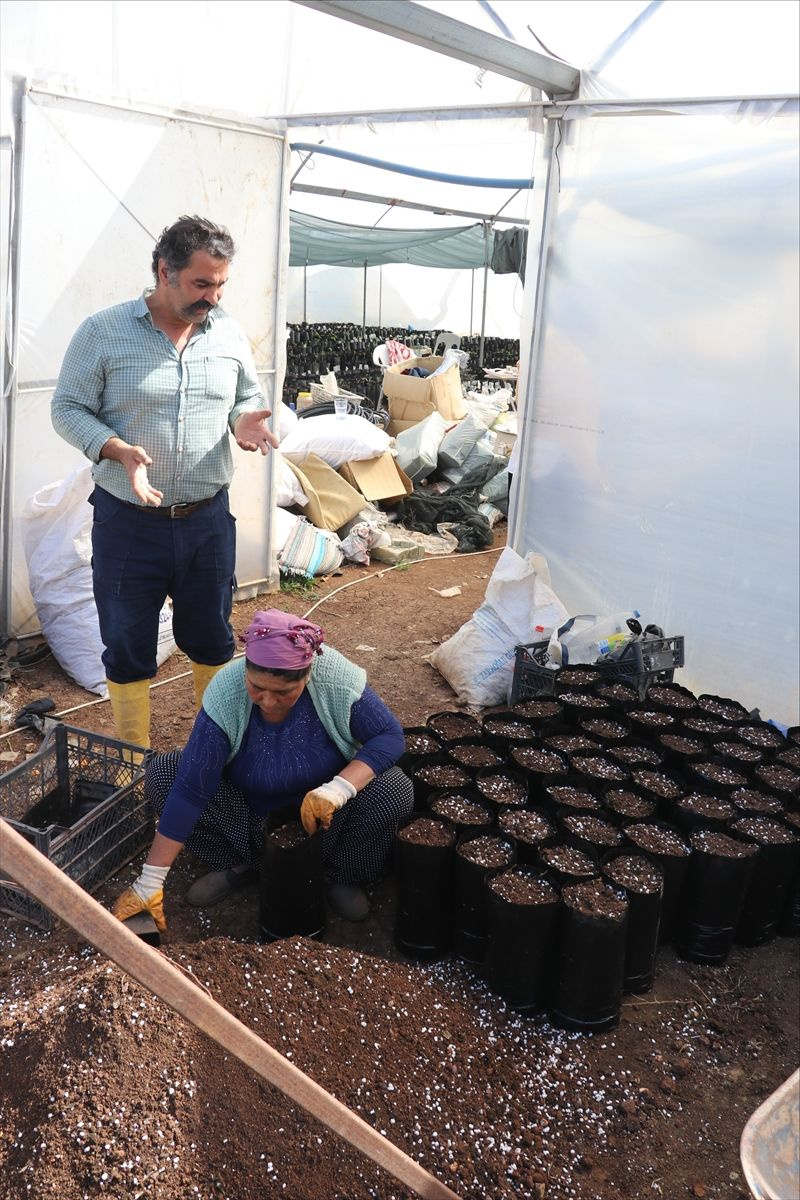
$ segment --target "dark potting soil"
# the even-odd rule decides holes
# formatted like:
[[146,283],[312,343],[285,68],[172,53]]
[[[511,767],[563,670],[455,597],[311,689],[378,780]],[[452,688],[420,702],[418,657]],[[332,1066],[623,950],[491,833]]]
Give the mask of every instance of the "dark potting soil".
[[691,764],[690,769],[692,773],[713,785],[720,785],[730,788],[744,787],[747,783],[747,779],[732,768],[720,763],[702,761]]
[[423,765],[417,768],[414,772],[415,778],[419,779],[434,789],[441,789],[466,786],[469,784],[469,776],[458,766],[438,763]]
[[752,764],[758,764],[763,758],[762,751],[756,746],[746,742],[730,741],[724,741],[716,744],[716,752],[720,755],[729,757],[743,763]]
[[737,701],[708,694],[702,694],[697,699],[698,707],[704,712],[716,716],[729,723],[739,722],[747,719],[749,712]]
[[517,721],[489,717],[484,719],[483,728],[486,733],[516,740],[529,740],[535,736],[535,732],[530,724],[523,721]]
[[511,776],[499,773],[482,776],[475,781],[475,788],[485,797],[498,806],[524,804],[528,797],[528,790],[525,784]]
[[610,747],[607,752],[611,758],[629,767],[640,766],[658,766],[661,761],[662,757],[656,749],[645,746],[633,744]]
[[485,825],[491,818],[486,808],[464,796],[455,794],[435,797],[430,803],[431,811],[459,825]]
[[544,848],[540,854],[541,861],[547,866],[565,874],[591,876],[595,875],[597,868],[591,857],[575,847],[563,845],[558,845]]
[[570,813],[563,817],[563,824],[568,831],[593,843],[604,846],[613,847],[621,845],[623,841],[623,836],[619,829],[609,823],[589,814],[577,813]]
[[688,812],[722,821],[735,817],[736,812],[734,806],[721,798],[693,792],[679,798],[676,803],[679,808]]
[[546,793],[557,806],[585,809],[598,810],[602,807],[600,801],[591,792],[565,783],[564,785],[550,785],[545,789]]
[[665,732],[672,728],[677,722],[676,717],[669,713],[658,710],[645,708],[629,711],[628,716],[632,724],[647,731]]
[[796,770],[800,770],[800,747],[792,746],[778,752],[775,757],[776,762],[780,763]]
[[631,706],[638,702],[638,691],[631,686],[621,682],[601,683],[596,688],[596,694],[601,698],[612,704]]
[[592,778],[611,783],[623,781],[627,776],[628,772],[626,767],[612,761],[608,757],[598,754],[572,755],[571,761],[574,767],[582,773]]
[[406,753],[416,756],[441,752],[442,744],[436,739],[423,733],[407,733],[405,739]]
[[429,717],[427,723],[429,727],[447,739],[452,740],[462,737],[469,737],[480,733],[480,724],[478,720],[468,714],[454,713],[439,713]]
[[679,754],[690,755],[695,753],[702,754],[705,748],[705,744],[701,741],[683,736],[679,734],[668,733],[660,736],[660,743],[667,749],[674,751]]
[[591,738],[582,734],[571,734],[565,733],[551,735],[544,739],[546,745],[560,753],[570,754],[585,751],[599,750],[599,744]]
[[557,681],[560,689],[591,687],[599,681],[600,675],[598,671],[587,668],[576,666],[561,669],[558,674]]
[[271,831],[267,836],[269,841],[281,849],[290,849],[299,845],[307,840],[308,836],[300,821],[290,821]]
[[456,833],[454,828],[440,821],[424,817],[417,817],[399,830],[397,834],[398,838],[411,844],[425,846],[447,846],[455,843]]
[[538,845],[555,835],[555,829],[544,816],[534,811],[521,809],[516,811],[507,811],[500,814],[498,818],[498,827],[504,832],[520,840],[532,845]]
[[484,746],[466,744],[453,746],[448,753],[461,764],[474,767],[483,767],[496,766],[502,763],[502,757],[489,748]]
[[758,847],[753,844],[737,840],[721,832],[709,830],[699,830],[690,835],[690,840],[693,850],[721,857],[732,858],[745,858],[750,857],[758,853]]
[[737,809],[767,815],[777,816],[784,814],[784,805],[778,797],[752,788],[740,788],[731,793],[731,801]]
[[563,705],[568,705],[578,709],[589,711],[608,711],[609,705],[607,701],[596,695],[588,692],[574,691],[560,692],[560,699]]
[[731,828],[735,831],[742,833],[765,845],[786,844],[798,841],[798,836],[783,824],[761,817],[745,817],[735,821]]
[[616,884],[632,892],[643,894],[655,894],[662,888],[662,873],[652,862],[642,855],[634,854],[622,854],[604,865],[604,873]]
[[680,795],[682,789],[675,779],[664,773],[643,768],[633,770],[632,775],[633,781],[640,787],[663,799],[675,799]]
[[581,720],[581,727],[590,735],[598,738],[617,739],[627,736],[629,730],[625,725],[605,717],[588,717]]
[[640,819],[648,817],[653,814],[655,802],[623,788],[614,788],[605,793],[607,807],[620,816]]
[[749,744],[761,749],[778,749],[783,745],[785,740],[782,734],[775,728],[767,723],[756,724],[737,727],[736,732],[736,737]]
[[488,883],[489,889],[511,903],[527,905],[550,904],[558,900],[558,892],[548,881],[518,868],[513,867],[492,877]]
[[650,703],[658,705],[667,709],[690,710],[697,706],[696,696],[687,689],[681,688],[679,684],[672,687],[655,685],[648,690],[647,698]]
[[556,700],[544,699],[534,699],[515,704],[512,709],[515,715],[533,720],[550,720],[558,716],[562,711],[561,706]]
[[682,725],[691,732],[695,732],[708,737],[712,737],[716,735],[730,735],[730,725],[708,713],[699,713],[688,713],[682,720]]
[[792,828],[800,830],[800,813],[793,811],[784,811],[781,816],[781,820]]
[[488,835],[481,835],[471,838],[458,846],[456,853],[467,861],[479,866],[489,868],[495,868],[508,865],[511,861],[513,856],[513,851],[509,844],[499,837]]
[[563,902],[569,907],[587,916],[608,918],[620,921],[625,917],[628,906],[627,899],[612,887],[596,880],[567,886],[562,891]]
[[532,771],[543,774],[565,774],[567,768],[565,760],[557,753],[543,748],[528,746],[514,747],[511,753],[511,758],[522,766]]
[[687,857],[691,852],[690,848],[677,832],[669,828],[645,823],[627,826],[625,831],[627,836],[641,849],[649,853]]
[[756,767],[754,773],[755,777],[769,788],[781,794],[790,795],[796,795],[800,789],[800,774],[789,767],[775,763],[770,764],[762,764]]

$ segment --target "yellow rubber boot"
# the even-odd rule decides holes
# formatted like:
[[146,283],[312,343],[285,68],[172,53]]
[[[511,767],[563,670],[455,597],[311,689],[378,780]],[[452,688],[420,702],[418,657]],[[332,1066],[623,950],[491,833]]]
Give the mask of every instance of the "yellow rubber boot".
[[202,664],[191,661],[191,666],[193,678],[196,710],[200,710],[204,693],[207,685],[213,677],[225,664],[211,665]]
[[150,680],[144,679],[125,684],[119,684],[107,680],[117,737],[121,740],[146,748],[150,747]]

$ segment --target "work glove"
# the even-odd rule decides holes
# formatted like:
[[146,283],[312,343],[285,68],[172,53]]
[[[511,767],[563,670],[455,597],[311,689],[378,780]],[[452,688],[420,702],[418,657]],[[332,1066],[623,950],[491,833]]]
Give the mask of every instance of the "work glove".
[[122,893],[115,903],[112,912],[117,919],[124,921],[140,912],[146,912],[151,915],[160,933],[166,932],[167,926],[163,910],[163,887],[169,868],[145,864],[138,879]]
[[330,782],[320,785],[306,794],[302,802],[300,812],[301,821],[306,832],[310,835],[314,833],[320,823],[324,829],[329,829],[334,813],[357,794],[357,789],[345,779],[337,774]]

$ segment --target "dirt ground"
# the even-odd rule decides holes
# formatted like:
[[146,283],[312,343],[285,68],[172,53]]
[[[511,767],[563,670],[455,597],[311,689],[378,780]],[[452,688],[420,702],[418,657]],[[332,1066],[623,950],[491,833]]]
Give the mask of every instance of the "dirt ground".
[[[410,962],[393,946],[395,887],[391,872],[372,890],[372,916],[359,926],[330,917],[322,939],[258,943],[258,888],[247,887],[213,909],[193,910],[182,897],[202,866],[185,854],[169,875],[167,905],[170,930],[162,948],[243,1021],[466,1200],[635,1200],[689,1197],[747,1200],[738,1139],[750,1114],[796,1067],[798,1060],[798,942],[784,937],[757,949],[734,948],[725,966],[710,969],[681,961],[670,947],[660,949],[654,987],[646,996],[626,996],[618,1029],[598,1036],[573,1035],[511,1012],[474,971],[452,956],[430,966]],[[191,1197],[254,1200],[280,1195],[295,1200],[391,1200],[411,1194],[195,1031],[62,925],[46,934],[13,918],[0,917],[0,1196],[185,1200]],[[432,712],[459,707],[451,689],[423,657],[467,620],[480,603],[503,541],[502,526],[491,552],[428,560],[404,570],[348,567],[303,595],[284,592],[235,605],[234,626],[241,633],[255,609],[272,605],[304,615],[310,608],[333,645],[366,668],[370,681],[406,726],[421,725]],[[66,723],[113,735],[110,708],[71,683],[51,658],[16,672],[4,696],[15,712],[32,699],[49,695]],[[178,653],[162,666],[152,695],[154,748],[182,746],[194,719],[188,663]],[[0,738],[0,770],[38,750],[40,735],[25,729]],[[136,874],[142,855],[96,893],[106,905]],[[444,598],[439,591],[456,586],[462,593]]]

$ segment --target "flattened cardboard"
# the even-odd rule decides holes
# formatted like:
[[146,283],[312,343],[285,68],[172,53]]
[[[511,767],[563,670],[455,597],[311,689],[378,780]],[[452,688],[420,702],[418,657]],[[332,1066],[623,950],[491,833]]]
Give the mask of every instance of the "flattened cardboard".
[[400,500],[413,491],[413,484],[406,474],[399,468],[390,452],[386,451],[381,455],[370,459],[353,461],[345,464],[338,471],[348,483],[359,491],[368,500]]

